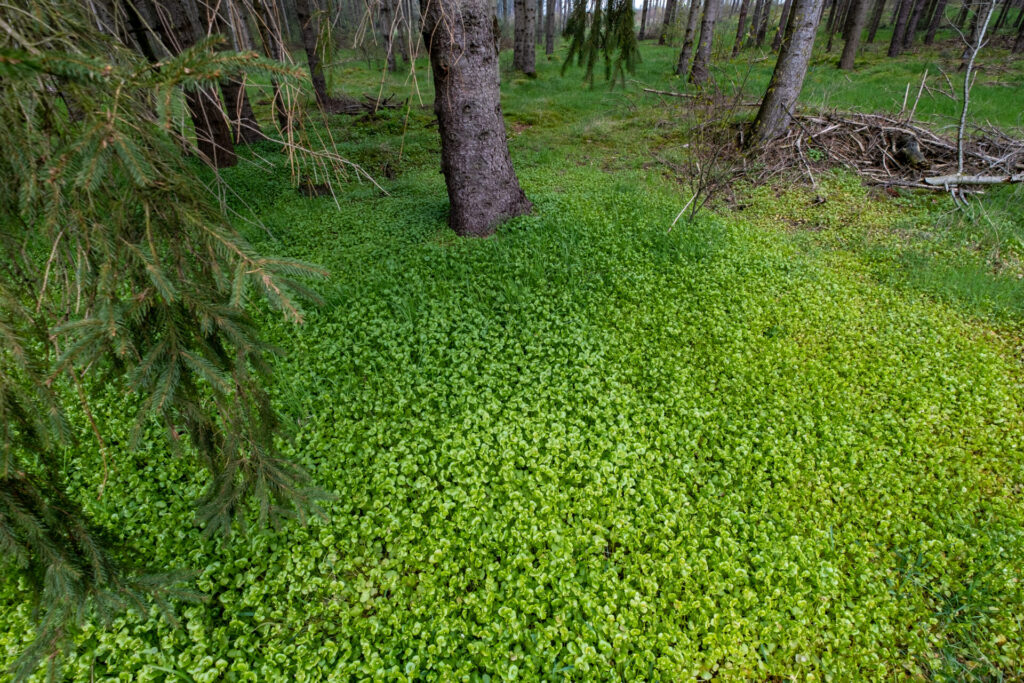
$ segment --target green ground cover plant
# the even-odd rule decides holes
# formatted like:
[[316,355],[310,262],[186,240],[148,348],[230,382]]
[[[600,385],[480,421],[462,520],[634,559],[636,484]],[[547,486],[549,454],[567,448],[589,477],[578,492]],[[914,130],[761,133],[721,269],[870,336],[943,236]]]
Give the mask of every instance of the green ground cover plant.
[[[845,171],[823,172],[820,189],[736,186],[741,202],[723,202],[670,229],[685,193],[649,155],[686,144],[673,107],[636,92],[584,86],[573,69],[559,77],[560,61],[538,60],[539,79],[505,79],[506,111],[518,176],[536,208],[485,240],[459,240],[445,226],[446,201],[429,109],[412,107],[330,124],[343,154],[364,165],[389,194],[354,180],[333,197],[301,197],[271,149],[257,146],[245,163],[224,172],[245,234],[262,252],[324,265],[333,275],[315,286],[324,300],[298,329],[255,310],[278,348],[273,400],[296,425],[297,439],[281,447],[335,497],[324,504],[327,518],[266,533],[204,539],[194,527],[192,502],[201,491],[155,433],[135,452],[123,454],[97,499],[100,453],[76,454],[73,478],[83,501],[112,534],[134,539],[150,565],[201,568],[194,584],[206,602],[179,606],[177,627],[155,613],[122,617],[111,629],[85,628],[64,671],[69,680],[221,681],[316,680],[884,680],[1014,680],[1024,677],[1024,391],[1020,346],[1021,195],[1009,188],[977,205],[989,221],[954,215],[938,196],[879,197]],[[32,637],[24,586],[0,581],[0,650],[10,662]],[[94,387],[95,407],[116,449],[131,429],[119,387]],[[804,101],[857,102],[873,85],[834,86],[833,66],[814,67]],[[637,79],[667,88],[674,50],[645,45]],[[331,74],[356,92],[370,88],[380,74],[353,60]],[[1010,107],[978,85],[979,109],[1012,126]],[[405,96],[412,86],[399,74],[387,86]]]

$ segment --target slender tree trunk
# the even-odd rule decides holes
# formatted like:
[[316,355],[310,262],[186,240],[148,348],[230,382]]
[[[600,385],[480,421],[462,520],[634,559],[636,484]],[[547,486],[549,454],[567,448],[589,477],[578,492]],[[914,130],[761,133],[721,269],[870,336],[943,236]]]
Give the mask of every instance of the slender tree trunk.
[[[380,32],[384,46],[386,67],[389,72],[397,72],[397,65],[394,50],[394,38],[396,10],[394,6],[396,0],[381,0],[379,7],[379,22]],[[296,0],[296,6],[308,2],[308,0]],[[303,32],[303,43],[307,43]],[[300,14],[300,24],[304,26]]]
[[846,5],[846,0],[835,0],[832,4],[826,27],[828,36],[826,48],[826,52],[831,52],[833,43],[833,38],[839,21],[838,17],[844,12]]
[[903,39],[903,50],[907,50],[911,48],[916,35],[923,11],[928,0],[916,0],[906,27]]
[[643,0],[641,16],[641,20],[639,34],[639,40],[643,40],[646,36],[645,37],[647,19],[649,4],[649,0]]
[[687,22],[684,38],[683,45],[680,51],[675,73],[681,76],[687,74],[688,70],[698,22],[701,16],[701,4],[700,0],[690,0]]
[[954,22],[962,32],[963,29],[972,5],[972,0],[965,0],[962,4],[956,20]]
[[[284,62],[284,52],[283,39],[273,0],[259,0],[258,12],[262,15],[256,18],[256,24],[267,55],[272,60]],[[290,114],[279,84],[276,79],[271,79],[274,107],[280,129],[283,133],[287,133],[291,127]]]
[[896,57],[901,54],[903,45],[903,38],[911,10],[915,0],[903,0],[900,6],[894,27],[893,33],[889,48],[887,53],[889,57]]
[[867,11],[870,4],[870,0],[855,0],[850,12],[844,34],[845,41],[843,51],[839,63],[839,69],[850,70],[854,68],[854,64],[861,37],[867,18]]
[[788,128],[794,107],[802,88],[811,56],[816,33],[822,10],[822,0],[794,0],[790,18],[773,74],[752,127],[748,145],[761,145],[777,137]]
[[994,32],[1000,30],[1004,25],[1008,15],[1008,12],[1012,4],[1012,0],[1004,0],[1004,1],[996,22],[993,27]]
[[[514,45],[513,68],[531,77],[536,75],[534,38],[536,21],[536,6],[533,0],[514,0]],[[421,14],[426,15],[423,6],[424,0],[420,0],[421,4]],[[447,4],[447,0],[434,0],[439,2],[443,2]]]
[[767,28],[769,24],[771,12],[773,4],[773,0],[767,0],[764,7],[757,30],[755,47],[761,47],[763,44],[767,34]]
[[[496,48],[495,20],[491,0],[420,0],[423,39],[428,48],[435,85],[435,109],[441,141],[441,169],[444,174],[450,202],[449,225],[458,235],[489,236],[503,220],[530,212],[532,206],[519,185],[510,157],[500,101],[498,52]],[[529,31],[526,35],[531,48],[533,33]]]
[[[317,48],[317,43],[319,32],[318,23],[312,13],[309,0],[294,0],[295,8],[303,44],[305,50],[313,88],[317,103],[321,110],[328,111],[329,101],[325,79]],[[384,5],[389,6],[390,0],[385,0]],[[388,44],[390,56],[390,39]],[[393,63],[393,54],[390,59]]]
[[772,43],[772,50],[777,52],[780,48],[788,19],[791,9],[792,0],[785,0],[781,14],[779,26]]
[[765,9],[768,0],[756,0],[754,7],[754,12],[745,44],[746,47],[753,47],[756,37],[757,30],[761,22],[761,17]]
[[885,8],[886,0],[875,0],[875,2],[868,30],[868,35],[866,41],[868,44],[873,43]]
[[704,85],[710,78],[709,70],[714,28],[716,22],[719,0],[705,0],[699,38],[693,65],[688,80],[695,85],[700,86]]
[[741,48],[746,26],[747,14],[749,6],[749,0],[741,0],[741,4],[739,9],[739,13],[736,38],[732,51],[732,56],[736,56]]
[[554,46],[555,34],[554,30],[555,24],[555,10],[556,0],[547,0],[547,9],[545,19],[545,54],[549,56],[553,54],[554,50]]
[[1014,54],[1019,54],[1024,53],[1024,10],[1021,14],[1022,17],[1019,23],[1018,33],[1011,51]]
[[678,0],[667,0],[666,7],[663,17],[662,29],[659,36],[658,45],[666,45],[668,34],[670,30],[672,21],[674,17],[676,2]]
[[937,32],[945,16],[947,0],[937,0],[935,8],[933,11],[924,40],[924,45],[929,45],[933,44]]
[[545,4],[544,0],[536,0],[536,7],[535,38],[535,44],[538,45],[542,44],[544,23],[544,10]]

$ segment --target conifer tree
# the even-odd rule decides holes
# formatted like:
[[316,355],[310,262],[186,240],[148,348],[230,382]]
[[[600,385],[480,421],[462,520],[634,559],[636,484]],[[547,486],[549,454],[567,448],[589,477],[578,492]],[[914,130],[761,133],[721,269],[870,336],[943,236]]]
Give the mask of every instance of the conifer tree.
[[104,474],[118,453],[104,443],[104,425],[93,418],[91,388],[100,383],[125,393],[125,416],[135,421],[130,450],[148,429],[164,433],[169,449],[188,459],[207,486],[197,505],[197,519],[208,534],[226,533],[253,508],[262,522],[314,512],[318,493],[302,470],[282,456],[275,440],[281,423],[262,384],[270,371],[267,348],[246,308],[252,295],[263,297],[294,322],[303,318],[295,296],[311,295],[296,278],[316,272],[304,264],[259,256],[226,221],[221,205],[181,152],[195,150],[191,137],[179,134],[174,111],[181,111],[187,90],[215,86],[224,76],[298,80],[298,73],[256,55],[219,51],[215,39],[205,39],[152,67],[144,57],[97,30],[84,5],[72,0],[30,0],[17,8],[0,6],[0,177],[0,398],[0,551],[6,571],[16,572],[31,589],[37,613],[37,639],[16,665],[17,677],[29,676],[43,656],[51,661],[78,625],[133,606],[166,605],[179,574],[149,574],[86,513],[56,456],[63,449],[89,468],[87,441],[98,445]]

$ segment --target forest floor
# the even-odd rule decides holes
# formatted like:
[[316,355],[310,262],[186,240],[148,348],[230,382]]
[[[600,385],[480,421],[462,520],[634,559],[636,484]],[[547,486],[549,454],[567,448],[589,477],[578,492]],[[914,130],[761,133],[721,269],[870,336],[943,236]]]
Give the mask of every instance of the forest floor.
[[[691,197],[687,102],[643,93],[640,87],[681,91],[683,80],[669,76],[677,49],[644,44],[642,64],[624,89],[582,85],[581,70],[539,56],[536,80],[503,73],[503,102],[513,162],[535,210],[483,240],[458,239],[445,227],[446,198],[425,65],[417,71],[422,103],[372,116],[333,118],[330,130],[342,153],[371,172],[388,194],[364,181],[337,187],[337,199],[301,197],[269,146],[223,176],[261,225],[244,228],[261,250],[324,265],[332,272],[300,328],[259,313],[281,354],[272,391],[297,432],[286,448],[332,494],[323,519],[270,534],[203,540],[193,527],[193,501],[201,487],[156,437],[109,476],[104,497],[83,496],[114,534],[134,538],[150,564],[202,567],[197,586],[209,600],[179,609],[179,630],[154,614],[121,619],[109,630],[88,627],[72,655],[68,675],[79,681],[131,672],[144,680],[493,680],[883,679],[1008,680],[1024,678],[1024,214],[1019,188],[995,188],[960,212],[943,193],[881,192],[815,155],[815,188],[799,168],[764,185],[732,177],[692,220],[672,221]],[[824,55],[815,59],[802,102],[809,108],[895,112],[929,67],[937,90],[955,70],[949,45],[893,62],[879,56],[879,41],[855,73],[840,73]],[[1010,130],[1024,125],[1024,59],[1012,64],[998,50],[982,61],[971,118]],[[770,59],[745,66],[747,55],[714,69],[718,82],[759,97],[771,70]],[[379,64],[351,59],[330,70],[333,88],[356,96],[381,87]],[[27,641],[27,608],[10,586],[0,592],[7,658]],[[944,127],[957,112],[948,96],[926,91],[915,119]],[[130,427],[112,387],[104,418],[113,431]],[[382,92],[407,97],[413,82],[403,73],[386,76]],[[99,466],[68,474],[92,492]]]

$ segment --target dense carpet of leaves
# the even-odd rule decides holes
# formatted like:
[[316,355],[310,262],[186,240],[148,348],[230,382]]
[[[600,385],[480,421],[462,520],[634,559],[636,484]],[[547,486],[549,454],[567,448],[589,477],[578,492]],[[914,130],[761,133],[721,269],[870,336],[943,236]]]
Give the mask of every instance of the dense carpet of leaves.
[[[77,474],[89,507],[160,565],[204,567],[196,584],[209,601],[180,609],[178,630],[156,615],[129,617],[111,631],[87,631],[67,669],[73,679],[198,680],[666,680],[798,677],[868,680],[908,676],[1024,676],[1024,506],[1024,444],[1021,365],[985,328],[937,302],[877,281],[854,262],[804,249],[785,234],[742,221],[709,217],[667,230],[680,202],[659,181],[589,168],[520,171],[537,212],[508,224],[490,240],[456,240],[444,226],[443,184],[436,173],[410,172],[396,182],[392,199],[354,190],[337,207],[328,199],[305,199],[243,167],[231,178],[268,227],[251,231],[262,250],[327,265],[334,275],[321,289],[327,301],[299,330],[265,317],[282,355],[274,399],[296,422],[297,439],[284,448],[337,497],[326,506],[327,519],[269,534],[204,541],[192,527],[192,500],[199,494],[157,438],[133,456],[138,469],[112,471],[102,499],[95,496],[99,467]],[[30,635],[18,586],[0,583],[0,650],[10,659]],[[105,424],[131,428],[112,389]]]

